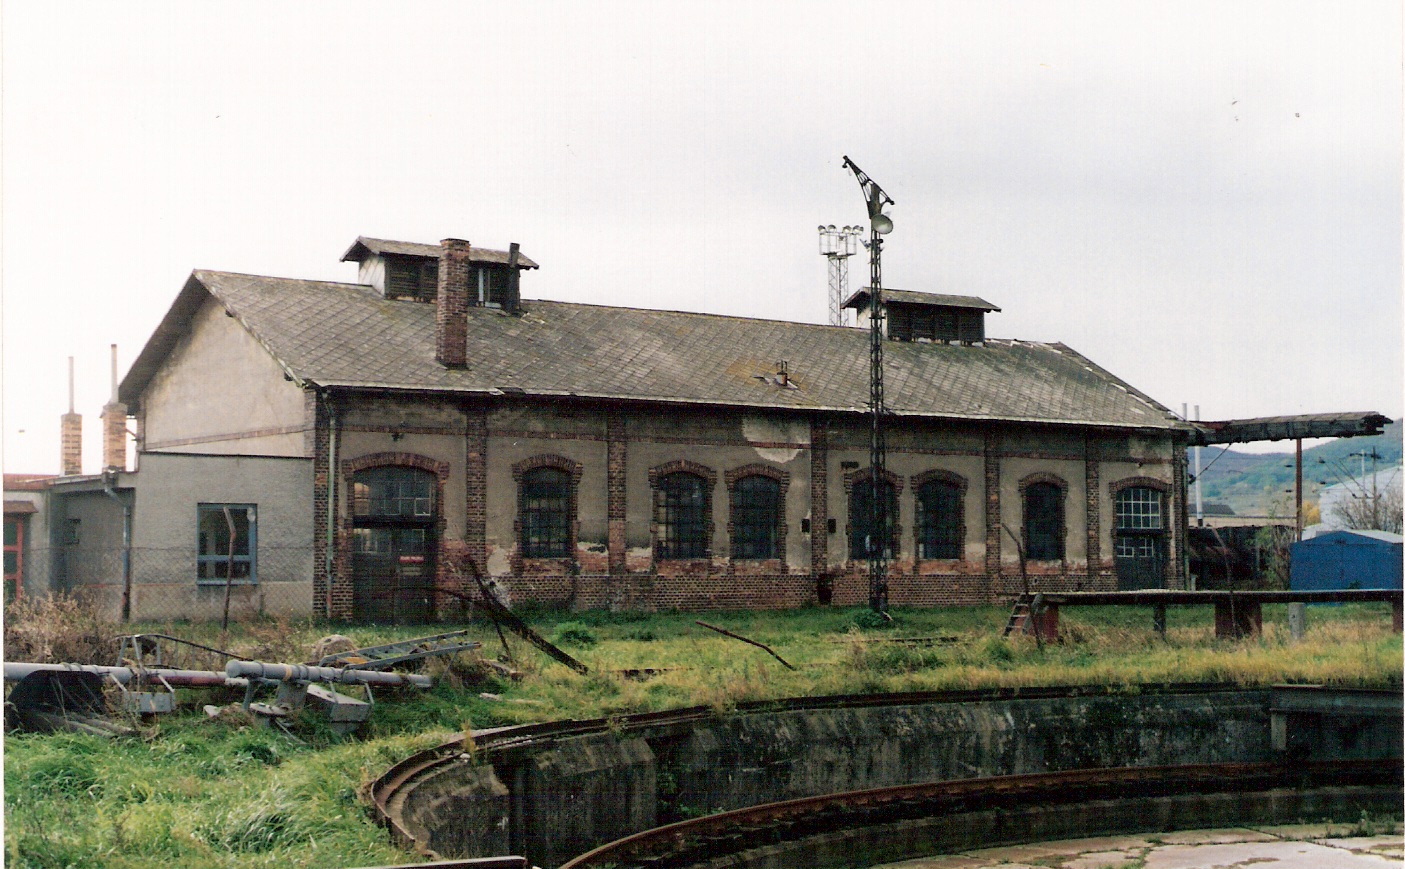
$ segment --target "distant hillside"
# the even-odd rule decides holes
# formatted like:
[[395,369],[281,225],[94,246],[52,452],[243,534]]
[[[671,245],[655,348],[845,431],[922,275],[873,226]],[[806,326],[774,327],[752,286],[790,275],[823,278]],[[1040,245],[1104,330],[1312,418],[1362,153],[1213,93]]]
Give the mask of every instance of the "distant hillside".
[[[1291,515],[1293,509],[1294,457],[1290,442],[1283,442],[1290,448],[1282,453],[1250,454],[1214,447],[1203,448],[1201,452],[1202,480],[1202,501],[1226,504],[1238,515]],[[1336,439],[1304,450],[1304,501],[1315,502],[1319,489],[1340,482],[1343,477],[1361,474],[1361,452],[1377,454],[1375,469],[1400,465],[1402,460],[1402,424],[1399,420],[1387,425],[1380,436]],[[1364,464],[1368,474],[1373,468],[1369,454]],[[1193,474],[1193,457],[1188,466]]]

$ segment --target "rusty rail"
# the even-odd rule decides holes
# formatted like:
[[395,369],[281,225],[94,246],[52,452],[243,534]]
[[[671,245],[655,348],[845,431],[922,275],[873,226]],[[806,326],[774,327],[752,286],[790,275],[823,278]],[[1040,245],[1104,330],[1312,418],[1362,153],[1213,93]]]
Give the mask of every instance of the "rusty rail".
[[812,797],[745,808],[659,827],[603,845],[563,864],[559,869],[591,869],[595,867],[681,867],[758,847],[803,839],[810,835],[968,811],[1033,804],[1076,803],[1131,796],[1148,797],[1206,793],[1244,793],[1280,787],[1367,785],[1400,787],[1403,778],[1400,764],[1368,760],[1303,763],[1238,763],[1165,767],[1141,767],[1086,770],[925,783]]
[[[750,702],[737,705],[735,714],[951,703],[986,702],[1017,699],[1049,699],[1134,694],[1186,694],[1240,691],[1245,687],[1234,683],[1156,683],[1126,686],[1069,686],[950,690],[944,691],[843,695]],[[612,731],[628,732],[655,727],[674,727],[712,717],[717,713],[711,707],[699,706],[674,710],[595,719],[557,721],[473,731],[475,752],[488,756],[564,738]],[[388,828],[394,841],[412,851],[420,844],[391,807],[396,794],[420,777],[444,765],[458,762],[465,752],[462,736],[420,751],[392,765],[368,787],[368,794],[378,821]]]

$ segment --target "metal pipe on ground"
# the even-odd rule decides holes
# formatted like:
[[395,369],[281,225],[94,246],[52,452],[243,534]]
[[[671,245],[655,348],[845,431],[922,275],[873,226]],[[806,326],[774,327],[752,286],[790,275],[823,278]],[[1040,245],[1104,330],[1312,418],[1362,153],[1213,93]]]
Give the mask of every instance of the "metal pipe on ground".
[[139,672],[151,678],[163,679],[170,684],[185,687],[241,687],[248,683],[245,679],[234,679],[219,672],[172,669],[146,669],[139,671],[127,667],[94,665],[33,663],[29,662],[5,662],[3,668],[5,681],[18,681],[35,672],[86,672],[109,678],[123,685],[127,685],[138,677]]
[[397,685],[408,684],[423,688],[431,687],[434,681],[429,676],[347,668],[334,668],[295,664],[280,664],[251,661],[231,661],[226,664],[225,675],[231,678],[241,677],[274,681],[293,681],[360,684]]

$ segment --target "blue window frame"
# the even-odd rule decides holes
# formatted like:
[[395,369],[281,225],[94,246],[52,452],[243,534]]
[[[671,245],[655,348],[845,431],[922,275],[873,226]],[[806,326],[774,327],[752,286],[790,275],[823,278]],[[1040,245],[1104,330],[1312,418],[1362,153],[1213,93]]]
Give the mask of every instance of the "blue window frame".
[[197,576],[199,584],[221,584],[231,581],[236,584],[252,584],[257,582],[257,507],[253,504],[199,504],[197,519]]

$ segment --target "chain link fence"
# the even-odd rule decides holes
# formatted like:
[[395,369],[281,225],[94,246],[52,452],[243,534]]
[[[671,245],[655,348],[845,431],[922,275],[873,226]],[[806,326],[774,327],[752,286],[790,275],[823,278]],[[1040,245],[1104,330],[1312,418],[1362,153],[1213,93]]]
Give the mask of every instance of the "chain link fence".
[[132,622],[223,621],[226,611],[231,622],[272,617],[306,617],[312,614],[313,549],[309,546],[281,547],[260,545],[250,565],[237,564],[233,577],[228,575],[227,563],[205,564],[203,572],[192,549],[135,547],[128,551],[118,547],[106,548],[77,545],[32,549],[25,554],[23,578],[18,593],[21,597],[65,592],[83,597],[109,617],[121,620],[125,606]]

